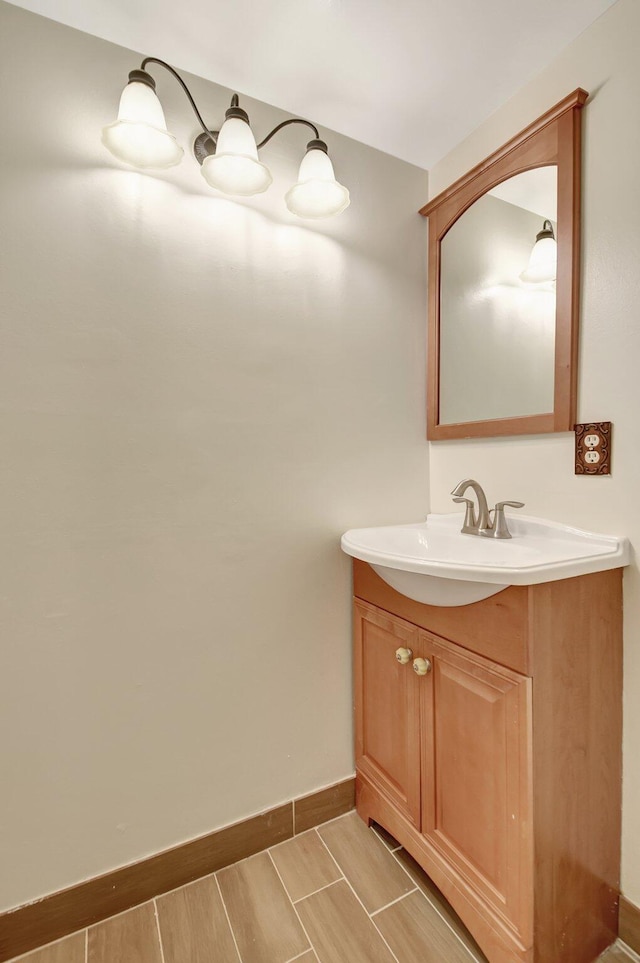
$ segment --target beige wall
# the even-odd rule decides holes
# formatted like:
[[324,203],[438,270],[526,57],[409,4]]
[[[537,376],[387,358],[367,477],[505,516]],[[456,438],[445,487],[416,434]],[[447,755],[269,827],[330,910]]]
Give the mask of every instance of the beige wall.
[[[430,171],[430,194],[434,195],[577,86],[582,86],[593,94],[584,111],[583,273],[578,421],[611,420],[614,424],[612,477],[576,477],[573,473],[573,435],[464,442],[441,442],[430,445],[432,510],[446,511],[452,508],[449,493],[459,479],[471,474],[483,483],[492,499],[515,498],[526,502],[526,511],[598,531],[629,535],[636,548],[640,545],[640,433],[637,425],[640,408],[640,189],[639,185],[640,129],[637,106],[640,99],[640,61],[637,42],[640,35],[640,4],[635,0],[621,0],[561,54],[555,62]],[[623,844],[623,892],[640,905],[640,622],[640,580],[636,563],[632,565],[625,576],[625,708]]]
[[[114,118],[121,87],[141,56],[0,3],[0,244],[2,352],[0,360],[2,669],[0,673],[0,909],[11,907],[348,776],[352,772],[349,563],[339,550],[339,534],[351,526],[419,519],[428,509],[428,451],[424,435],[424,258],[426,225],[416,212],[427,198],[427,173],[348,139],[326,132],[338,175],[352,189],[352,208],[337,220],[311,228],[287,214],[282,198],[304,150],[306,131],[293,128],[263,151],[276,181],[269,194],[238,204],[214,196],[191,158],[165,174],[147,176],[122,168],[100,145],[100,128]],[[155,72],[169,124],[185,147],[198,131],[180,89],[159,69]],[[206,117],[220,121],[230,92],[193,78],[193,89]],[[247,102],[255,131],[265,132],[286,115],[259,102]]]

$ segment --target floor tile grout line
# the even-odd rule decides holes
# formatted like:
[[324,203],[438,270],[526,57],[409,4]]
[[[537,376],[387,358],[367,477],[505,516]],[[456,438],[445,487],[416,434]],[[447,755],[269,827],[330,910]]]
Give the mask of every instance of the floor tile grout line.
[[[215,870],[203,876],[200,876],[179,885],[169,890],[164,890],[160,893],[155,894],[151,899],[160,899],[196,885],[199,883],[216,875],[216,873],[227,867],[221,867],[217,870]],[[234,864],[229,864],[229,866],[236,865]],[[244,857],[248,859],[252,857]],[[128,910],[122,911],[127,912]]]
[[230,918],[219,881],[217,874],[213,874],[215,882],[221,901],[224,912],[232,937],[236,951],[239,963],[243,963],[232,924]]
[[[140,909],[148,904],[153,903],[155,899],[160,897],[166,894],[159,894],[159,896],[153,896],[123,910],[98,920],[87,927],[87,931],[91,929],[95,929],[106,923]],[[35,949],[43,949],[46,946],[52,945],[77,934],[84,930],[77,930],[49,944],[45,944]],[[8,963],[13,963],[13,961],[8,961]],[[29,952],[35,952],[35,950]]]
[[281,841],[267,848],[272,849],[300,836],[314,831],[321,827],[327,826],[356,812],[355,807],[354,807],[349,810],[329,819],[297,832],[295,828],[295,818],[294,821],[294,833],[292,837]]
[[285,962],[287,963],[294,963],[302,958],[312,952],[315,954],[315,950],[311,947],[312,948],[307,949],[293,958]]
[[[312,831],[316,830],[321,827],[327,826],[332,824],[351,815],[356,812],[355,807],[339,815],[310,827],[305,831]],[[302,836],[302,833],[298,834]]]
[[375,919],[370,915],[369,918],[374,927],[389,950],[394,960],[400,963],[400,962],[378,926],[377,925]]
[[[440,909],[436,904],[424,891],[421,887],[417,887],[420,892],[437,914],[451,931],[467,953],[468,953],[473,963],[481,963],[475,955],[466,944],[448,919],[444,915]],[[412,880],[413,879],[394,851],[392,854],[396,861]]]
[[[383,840],[375,831],[372,826],[367,827],[367,828],[383,848],[385,852],[394,857],[396,862],[414,888],[416,888],[417,884],[409,872],[395,856],[396,852],[404,847],[400,846],[399,845],[398,850],[390,850]],[[343,871],[330,849],[329,845],[325,842],[319,831],[319,830],[324,824],[320,825],[322,826],[316,827],[316,831],[327,849],[329,850],[330,854],[336,863],[336,864],[342,873]],[[353,811],[357,814],[356,810]]]
[[[314,832],[313,827],[303,831],[298,834],[273,844],[267,848],[269,851],[276,850],[301,838],[301,836]],[[221,867],[220,871],[226,867]],[[245,857],[249,859],[253,857]],[[260,855],[257,853],[253,855]],[[235,863],[230,865],[236,865]]]
[[[382,933],[369,913],[345,874],[343,879],[360,905],[384,944],[387,948],[392,958],[396,963],[400,962]],[[328,845],[318,831],[318,835],[323,845],[333,860],[340,871],[343,872],[342,868],[331,851]]]
[[[240,859],[225,866],[219,867],[219,869],[207,874],[205,877],[200,877],[187,883],[181,885],[170,891],[159,895],[168,895],[169,892],[173,892],[186,886],[190,886],[198,882],[202,879],[207,878],[223,871],[239,865],[261,854],[277,847],[281,846],[306,833],[315,831],[318,827],[314,826],[307,829],[299,833],[294,832],[292,836],[285,838],[274,844]],[[345,813],[317,825],[324,826],[344,818],[354,812],[355,808]]]
[[374,832],[378,839],[380,839],[385,847],[389,852],[393,853],[397,851],[402,848],[402,845],[398,843],[395,847],[391,847],[384,839],[382,836],[374,826],[368,827]]
[[159,920],[158,908],[157,903],[155,897],[153,903],[154,913],[156,925],[157,934],[158,938],[160,951],[161,963],[165,963],[164,951],[162,937]]
[[469,957],[471,963],[484,963],[476,954],[475,950],[468,946],[452,924],[445,916],[435,902],[422,890],[418,887],[419,891],[423,897],[434,910],[453,934]]
[[[368,829],[372,834],[380,845],[382,845],[385,851],[393,856],[397,852],[403,848],[400,844],[395,850],[391,850],[377,833],[373,827],[369,826]],[[415,885],[415,882],[404,866],[396,859],[396,861],[413,884]]]
[[293,909],[297,919],[306,939],[307,939],[309,947],[318,958],[318,955],[306,929],[298,912],[295,905],[291,899],[289,892],[274,860],[269,849],[267,852],[272,864],[286,895]]
[[295,900],[291,900],[294,906],[299,903],[319,893],[341,881],[345,880],[345,878],[342,874],[339,879],[334,880],[329,883],[306,895]]
[[376,833],[376,835],[384,845],[388,852],[393,853],[397,852],[404,847],[400,845],[392,848]]
[[[292,841],[296,835],[292,835],[283,839],[269,847],[259,850],[233,862],[227,864],[209,872],[204,875],[180,884],[173,888],[162,892],[155,895],[152,899],[162,898],[183,889],[193,886],[202,881],[216,876],[220,873],[237,866],[262,854],[268,850]],[[119,915],[137,907],[131,907],[127,910],[122,911]],[[146,900],[143,902],[148,902],[151,900]]]
[[398,903],[412,894],[418,891],[419,893],[419,887],[415,886],[413,889],[406,893],[405,893],[391,901],[389,903],[378,909],[369,913],[370,917],[372,918],[387,909]]
[[[273,847],[266,847],[236,861],[220,867],[208,876],[216,876],[240,865],[263,854]],[[293,835],[281,840],[277,843],[273,844],[274,847],[279,846],[287,842],[291,842],[295,837]],[[195,883],[207,877],[201,877],[191,882]],[[192,885],[192,883],[188,883],[187,885]]]
[[[385,851],[393,856],[393,854],[398,852],[399,849],[403,849],[401,845],[396,849],[390,849],[387,845],[382,837],[378,835],[373,826],[367,826],[367,828],[372,835],[378,841]],[[413,884],[414,880],[411,878],[411,874],[402,866],[402,868],[405,872]]]

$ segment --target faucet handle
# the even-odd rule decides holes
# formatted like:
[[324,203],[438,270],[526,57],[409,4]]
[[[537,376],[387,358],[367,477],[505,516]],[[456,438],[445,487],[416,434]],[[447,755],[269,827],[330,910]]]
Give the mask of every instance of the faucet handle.
[[504,500],[506,501],[497,502],[494,511],[493,529],[490,533],[493,537],[506,539],[512,537],[507,524],[507,520],[504,511],[505,506],[516,508],[520,508],[524,507],[524,503],[517,501]]
[[465,516],[462,529],[461,530],[462,533],[475,533],[477,524],[476,522],[474,502],[466,497],[453,497],[453,501],[457,503],[466,503]]

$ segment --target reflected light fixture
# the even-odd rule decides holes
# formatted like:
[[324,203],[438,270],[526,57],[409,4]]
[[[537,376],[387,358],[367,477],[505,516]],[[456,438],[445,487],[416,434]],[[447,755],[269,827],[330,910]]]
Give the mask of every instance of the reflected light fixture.
[[272,174],[257,154],[279,130],[291,124],[307,125],[314,134],[300,165],[297,182],[285,195],[286,207],[300,218],[319,219],[340,214],[350,203],[348,190],[336,181],[327,146],[314,124],[301,118],[292,118],[279,124],[257,145],[246,111],[239,106],[238,94],[234,94],[220,131],[210,130],[203,120],[194,99],[182,78],[168,63],[153,57],[143,59],[140,69],[132,70],[121,97],[117,120],[103,129],[102,142],[114,156],[125,163],[144,170],[169,168],[181,162],[184,151],[167,129],[163,109],[155,91],[155,81],[145,68],[153,62],[169,71],[183,88],[202,130],[193,144],[193,153],[200,164],[203,177],[211,187],[229,196],[250,196],[266,191],[272,182]]
[[542,230],[537,234],[527,267],[520,275],[520,280],[527,283],[542,283],[556,280],[557,266],[557,245],[551,221],[545,218]]

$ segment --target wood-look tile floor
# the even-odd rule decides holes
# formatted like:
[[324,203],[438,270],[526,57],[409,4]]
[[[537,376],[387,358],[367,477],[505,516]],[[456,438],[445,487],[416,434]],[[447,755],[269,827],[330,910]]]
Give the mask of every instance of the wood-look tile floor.
[[[20,958],[21,963],[293,963],[432,963],[486,963],[486,958],[429,878],[384,830],[372,831],[352,812],[220,871]],[[617,944],[601,956],[602,963],[629,963],[640,959]]]

